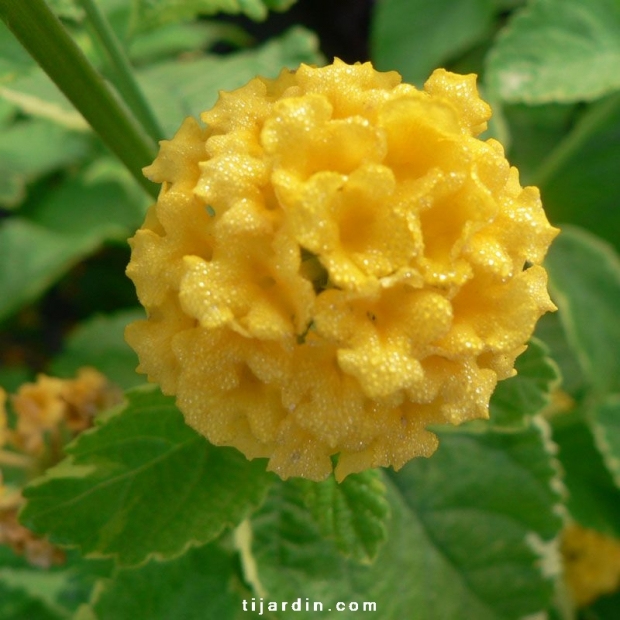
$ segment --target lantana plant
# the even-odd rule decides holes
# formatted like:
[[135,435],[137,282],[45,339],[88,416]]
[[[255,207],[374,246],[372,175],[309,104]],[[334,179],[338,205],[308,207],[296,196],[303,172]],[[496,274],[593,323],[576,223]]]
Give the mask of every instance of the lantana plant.
[[367,47],[331,50],[328,41],[299,25],[257,44],[251,22],[299,21],[318,6],[292,0],[131,0],[0,0],[0,163],[4,177],[0,195],[0,317],[3,321],[0,391],[0,619],[50,619],[358,618],[441,620],[613,620],[620,608],[620,327],[620,218],[613,210],[620,196],[617,173],[620,82],[613,58],[620,46],[620,11],[610,0],[535,0],[487,3],[387,0],[366,4],[368,23],[357,28]]

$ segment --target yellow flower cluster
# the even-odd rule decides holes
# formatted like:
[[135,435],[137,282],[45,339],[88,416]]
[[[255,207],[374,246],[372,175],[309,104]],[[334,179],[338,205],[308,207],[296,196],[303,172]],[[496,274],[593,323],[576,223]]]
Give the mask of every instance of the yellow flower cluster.
[[9,425],[6,409],[6,393],[0,387],[0,545],[8,545],[17,553],[25,556],[31,564],[42,567],[64,562],[64,553],[45,539],[35,535],[19,523],[17,515],[24,501],[19,486],[3,483],[3,470],[19,470],[26,471],[17,478],[24,484],[61,459],[63,446],[80,432],[91,426],[96,414],[121,401],[123,394],[100,373],[91,368],[81,368],[75,379],[61,379],[42,375],[38,376],[36,382],[23,384],[10,400],[14,414],[14,424]]
[[566,528],[563,535],[562,552],[564,559],[566,580],[575,604],[580,607],[588,605],[604,594],[610,594],[620,588],[620,541],[603,535],[596,531],[584,528],[575,523]]
[[118,389],[110,384],[104,375],[92,368],[85,367],[80,369],[75,379],[62,379],[41,374],[37,378],[36,382],[23,384],[11,400],[16,416],[16,428],[11,434],[11,443],[20,450],[31,455],[39,456],[47,449],[47,439],[57,439],[60,445],[80,432],[91,426],[95,415],[121,401],[121,395]]
[[336,478],[376,466],[400,467],[414,457],[430,455],[437,447],[437,438],[426,426],[487,417],[489,399],[498,379],[508,378],[540,315],[554,308],[546,291],[546,271],[539,265],[557,231],[547,223],[536,187],[521,188],[517,170],[510,167],[498,142],[478,139],[490,115],[490,107],[478,97],[474,75],[461,76],[437,69],[421,90],[402,82],[397,72],[376,72],[370,63],[350,65],[337,61],[323,68],[302,65],[295,71],[284,70],[276,79],[256,78],[236,91],[221,94],[215,107],[201,115],[206,127],[189,117],[172,140],[162,142],[158,158],[144,171],[150,180],[162,184],[160,196],[131,242],[132,258],[127,271],[149,316],[129,326],[125,337],[141,358],[139,369],[173,395],[189,424],[215,444],[235,446],[249,458],[269,457],[269,468],[280,475],[324,479],[332,470],[332,456],[337,454]]

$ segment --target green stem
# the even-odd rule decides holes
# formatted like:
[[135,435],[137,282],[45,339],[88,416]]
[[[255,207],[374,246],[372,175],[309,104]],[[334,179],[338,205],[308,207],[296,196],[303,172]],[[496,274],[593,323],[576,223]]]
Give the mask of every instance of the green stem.
[[116,78],[115,85],[125,101],[136,117],[141,120],[143,126],[153,140],[157,142],[163,138],[163,132],[135,78],[129,61],[122,46],[108,22],[93,0],[79,0],[87,15],[89,22],[106,53]]
[[551,152],[548,157],[544,160],[534,176],[533,184],[542,187],[549,183],[557,173],[592,137],[618,108],[620,104],[620,93],[616,93],[598,102],[594,103],[566,136]]
[[142,167],[154,160],[155,146],[126,107],[119,100],[90,63],[43,0],[0,0],[0,16],[15,36],[83,116],[104,142],[120,159],[143,188],[153,196],[157,196],[157,188],[142,175]]

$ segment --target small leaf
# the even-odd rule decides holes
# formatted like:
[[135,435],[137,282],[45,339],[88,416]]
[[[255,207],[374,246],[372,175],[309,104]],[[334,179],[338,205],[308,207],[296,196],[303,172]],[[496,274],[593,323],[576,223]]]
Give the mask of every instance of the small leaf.
[[613,395],[595,406],[592,415],[592,426],[596,444],[602,456],[604,461],[616,484],[620,488],[620,395]]
[[[85,136],[71,132],[45,121],[37,120],[29,120],[13,124],[0,132],[0,173],[3,178],[3,185],[7,182],[12,185],[13,190],[9,193],[4,189],[0,195],[0,206],[14,206],[25,198],[25,190],[26,184],[50,172],[81,160],[89,152],[89,146]],[[57,148],[60,143],[64,148]]]
[[509,379],[499,382],[492,396],[490,404],[491,419],[494,424],[507,425],[523,422],[525,418],[540,412],[551,401],[551,392],[559,384],[560,378],[558,367],[549,356],[548,348],[539,340],[531,339],[527,350],[517,358],[516,365],[517,375]]
[[506,101],[533,103],[591,101],[620,88],[620,6],[616,0],[533,0],[514,16],[495,44],[488,58],[487,78],[489,86]]
[[73,330],[65,340],[63,350],[51,364],[50,374],[61,377],[71,377],[83,366],[93,366],[105,375],[109,380],[125,389],[141,384],[145,381],[135,370],[138,364],[136,354],[127,344],[124,338],[124,330],[127,324],[144,317],[144,312],[142,309],[122,311],[112,315],[99,315],[82,323]]
[[[373,603],[376,617],[427,620],[431,618],[474,618],[478,620],[515,620],[547,610],[551,603],[553,581],[561,570],[556,538],[563,522],[559,514],[560,482],[544,422],[536,418],[526,428],[506,430],[482,425],[469,425],[441,430],[440,447],[433,457],[411,461],[398,473],[385,478],[392,515],[387,540],[370,567],[342,557],[333,542],[325,540],[305,506],[303,495],[293,484],[275,484],[265,504],[251,519],[253,540],[251,557],[244,562],[256,565],[255,593],[271,601],[296,601],[300,596],[301,610],[276,613],[278,620],[317,618],[313,603],[321,602],[324,612],[333,611],[340,619],[355,620],[364,610],[364,604]],[[345,607],[342,611],[335,606],[345,600]]]
[[369,470],[348,476],[342,483],[338,484],[333,477],[318,483],[300,480],[294,482],[301,485],[305,501],[324,537],[335,541],[337,547],[343,555],[353,557],[356,561],[368,563],[374,560],[381,546],[387,538],[387,524],[390,514],[390,508],[385,496],[386,489],[378,470]]
[[22,522],[35,532],[48,534],[51,541],[57,544],[78,546],[84,555],[101,557],[114,556],[121,565],[136,565],[152,556],[168,558],[178,555],[190,546],[208,542],[220,534],[224,528],[236,525],[260,504],[271,478],[260,461],[249,462],[238,451],[228,448],[216,448],[186,425],[172,398],[162,396],[159,391],[149,386],[127,392],[127,402],[99,426],[82,434],[66,450],[68,457],[23,490],[27,503],[21,514]]
[[433,69],[444,64],[446,60],[456,57],[480,39],[489,29],[493,15],[493,3],[489,0],[384,0],[375,4],[371,32],[371,44],[373,60],[379,70],[397,70],[407,82],[413,82],[420,85],[426,80]]
[[617,317],[620,304],[620,260],[612,247],[588,232],[572,227],[564,227],[561,233],[551,246],[545,262],[549,274],[552,296],[559,309],[559,314],[569,342],[576,355],[586,379],[598,394],[620,391],[620,322]]
[[118,570],[112,579],[102,583],[92,607],[95,617],[103,619],[126,620],[146,619],[151,620],[202,620],[206,619],[233,620],[242,606],[241,594],[235,586],[235,558],[214,543],[202,547],[190,549],[179,557],[166,562],[153,560],[137,568]]
[[263,21],[267,16],[269,10],[284,11],[297,1],[295,0],[163,0],[135,0],[134,5],[136,13],[136,21],[142,29],[149,29],[166,23],[189,20],[201,15],[212,15],[220,12],[232,14],[243,14],[256,21]]

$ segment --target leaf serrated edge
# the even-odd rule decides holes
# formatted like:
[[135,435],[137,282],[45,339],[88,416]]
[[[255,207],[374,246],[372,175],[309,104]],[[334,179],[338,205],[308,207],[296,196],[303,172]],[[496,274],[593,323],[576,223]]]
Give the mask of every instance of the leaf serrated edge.
[[[362,492],[367,502],[363,503],[363,509],[364,519],[360,519],[360,512],[353,510],[350,499],[350,495],[344,487],[341,495],[348,511],[352,529],[361,546],[364,550],[364,554],[356,553],[354,548],[349,554],[362,563],[371,564],[377,556],[382,546],[387,541],[387,523],[391,517],[391,508],[386,495],[388,489],[378,473],[362,478],[355,478],[352,482],[356,492]],[[363,535],[370,528],[376,536],[376,540],[366,541]]]
[[[202,540],[194,538],[187,540],[183,546],[174,552],[166,551],[162,552],[158,551],[149,552],[139,560],[129,560],[121,558],[121,551],[108,552],[95,550],[86,552],[82,543],[71,543],[55,540],[53,536],[48,534],[51,541],[68,549],[78,549],[86,559],[113,559],[118,567],[129,568],[137,568],[152,560],[159,561],[167,561],[181,556],[193,547],[205,545],[217,539],[227,529],[237,526],[240,521],[247,520],[251,514],[258,510],[264,502],[271,485],[269,480],[266,480],[261,496],[257,496],[256,501],[248,501],[244,509],[236,519],[229,518],[222,521],[218,529],[214,530],[210,538]],[[88,476],[92,471],[96,471],[96,465],[78,465],[73,452],[81,438],[88,434],[92,434],[116,417],[132,405],[132,397],[136,395],[147,395],[160,389],[156,384],[147,384],[124,391],[125,401],[107,411],[102,419],[99,415],[94,426],[81,433],[69,444],[65,448],[66,456],[62,461],[47,470],[39,477],[30,482],[23,492],[24,497],[28,500],[28,490],[39,486],[59,477],[72,478],[80,478]],[[29,505],[27,501],[21,508],[18,516],[20,521],[29,529],[36,533],[47,533],[38,530],[30,523],[22,521],[22,515],[27,509]],[[197,434],[190,441],[202,440],[201,435]],[[65,472],[68,468],[75,475],[66,476]],[[162,394],[164,398],[173,399]],[[212,448],[217,449],[217,445]]]
[[[305,508],[309,513],[323,538],[334,543],[341,555],[363,564],[371,564],[378,554],[382,545],[387,539],[386,523],[391,516],[391,508],[386,498],[387,488],[378,469],[355,474],[339,484],[332,478],[319,483],[303,480],[297,481],[298,489]],[[368,545],[361,534],[368,531],[364,526],[365,521],[360,518],[360,511],[353,509],[349,491],[352,486],[363,490],[364,495],[377,500],[363,506],[363,513],[373,521],[370,526],[377,534],[378,540]],[[373,492],[368,493],[369,489],[379,492],[381,499]],[[318,492],[320,488],[324,489],[323,493]]]
[[554,512],[565,522],[568,517],[568,512],[565,505],[565,501],[568,496],[568,490],[563,481],[563,471],[558,458],[559,450],[559,446],[553,439],[552,428],[550,424],[540,413],[531,418],[532,425],[539,433],[543,443],[543,448],[550,458],[550,465],[554,473],[550,479],[549,484],[551,489],[559,500],[554,506]]
[[[568,495],[568,490],[562,479],[562,468],[558,459],[559,447],[553,439],[551,426],[540,413],[531,418],[532,427],[537,430],[542,440],[542,445],[549,458],[549,462],[553,472],[549,480],[549,487],[557,499],[551,510],[562,520],[562,527],[554,537],[545,541],[540,535],[532,531],[526,533],[525,540],[526,545],[538,558],[537,565],[540,569],[541,576],[553,584],[554,596],[550,604],[562,609],[566,607],[568,599],[561,593],[565,590],[563,561],[561,547],[562,530],[570,518],[565,502]],[[541,610],[532,614],[522,617],[521,620],[548,620],[549,615],[547,610]]]

